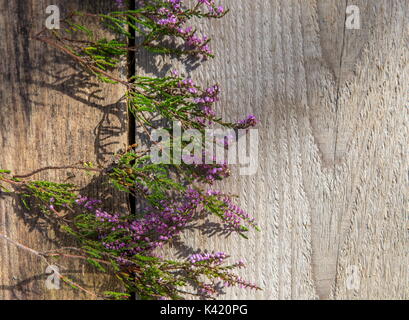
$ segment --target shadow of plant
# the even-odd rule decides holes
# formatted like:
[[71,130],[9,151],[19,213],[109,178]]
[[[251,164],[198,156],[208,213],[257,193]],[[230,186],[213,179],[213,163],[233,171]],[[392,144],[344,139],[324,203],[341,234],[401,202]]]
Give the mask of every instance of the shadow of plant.
[[[101,117],[97,126],[92,130],[95,136],[94,149],[97,163],[103,167],[112,161],[113,154],[120,149],[119,138],[127,132],[126,103],[121,99],[112,103],[106,103],[105,92],[91,75],[63,54],[49,48],[41,47],[41,55],[30,54],[30,49],[39,49],[38,44],[31,43],[29,32],[22,34],[16,34],[24,45],[22,54],[24,67],[23,73],[17,76],[21,84],[26,84],[25,89],[19,92],[21,100],[25,105],[26,116],[29,120],[32,106],[44,107],[46,102],[41,98],[37,98],[37,88],[45,89],[55,94],[66,96],[86,107],[98,110]],[[29,227],[28,231],[38,231],[41,236],[55,247],[75,245],[73,241],[62,232],[58,223],[51,217],[34,211],[30,211],[23,207],[16,194],[0,192],[0,200],[8,199],[14,203],[14,212],[21,221]],[[115,190],[104,175],[94,175],[86,185],[81,187],[78,192],[89,197],[102,200],[104,209],[110,212],[117,212],[121,214],[128,214],[132,211],[129,206],[128,195]],[[160,55],[143,51],[135,54],[137,67],[145,73],[160,77],[167,75],[172,67],[171,62],[160,66],[155,62]],[[220,224],[198,217],[187,229],[194,229],[209,237],[220,235],[230,235]],[[26,279],[20,280],[12,286],[6,285],[0,285],[0,290],[10,290],[17,300],[27,288],[35,292],[40,289],[28,284],[36,281],[45,279],[46,274],[41,273]],[[171,245],[177,250],[177,258],[185,258],[194,253],[200,253],[202,250],[196,250],[182,242],[181,238],[175,238]],[[99,6],[95,6],[92,0],[88,0],[69,5],[79,9],[95,13],[107,11]],[[187,70],[191,71],[199,66],[200,61],[193,58],[185,58],[180,60],[185,65]],[[137,139],[143,143],[149,145],[151,140],[143,131],[137,131]],[[83,273],[77,264],[74,268],[69,268],[63,272],[74,275]],[[73,279],[82,286],[89,288],[93,287],[80,276]],[[28,19],[21,19],[19,31],[29,29],[25,23]],[[136,199],[137,210],[143,207],[143,199]],[[99,274],[98,270],[90,266],[92,273]],[[30,73],[34,70],[38,73],[35,77]],[[157,120],[156,124],[160,126],[162,120]],[[171,45],[178,47],[176,43],[167,43]],[[170,59],[177,59],[175,55]]]

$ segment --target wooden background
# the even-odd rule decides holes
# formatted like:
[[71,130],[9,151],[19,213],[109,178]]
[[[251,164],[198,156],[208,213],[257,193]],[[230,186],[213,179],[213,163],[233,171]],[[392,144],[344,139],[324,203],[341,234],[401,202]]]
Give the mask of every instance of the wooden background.
[[[85,10],[93,12],[104,12],[113,8],[110,1],[98,1],[97,5],[94,0],[60,1],[22,0],[14,1],[0,0],[0,56],[2,60],[0,64],[0,99],[1,103],[0,122],[0,167],[9,169],[18,174],[25,173],[47,166],[57,166],[73,164],[82,161],[91,161],[102,164],[112,160],[112,152],[124,147],[127,142],[127,122],[126,105],[117,102],[124,92],[119,86],[102,86],[79,69],[70,59],[32,38],[36,34],[42,29],[47,15],[44,11],[49,4],[57,4],[60,8],[62,17],[72,10]],[[36,256],[0,239],[0,299],[80,299],[91,298],[62,284],[62,290],[49,290],[45,287],[46,273],[46,265]],[[2,193],[0,199],[0,233],[29,247],[39,251],[45,251],[57,247],[55,231],[45,221],[20,208],[17,200]],[[99,195],[106,187],[97,177],[93,178],[75,172],[76,178],[70,178],[65,171],[47,171],[32,177],[39,179],[50,179],[59,181],[76,182],[84,187],[84,194]],[[92,274],[80,264],[69,261],[64,261],[65,268],[59,271],[89,289],[109,285],[103,277]],[[127,197],[115,197],[107,203],[118,210],[118,205],[123,205]]]
[[[227,119],[236,120],[252,112],[260,119],[259,168],[256,175],[247,177],[236,174],[220,187],[240,195],[240,203],[259,220],[263,232],[250,234],[249,241],[237,237],[201,236],[196,232],[186,232],[184,247],[176,246],[171,249],[180,256],[200,248],[226,251],[238,259],[244,257],[249,264],[241,275],[263,287],[263,291],[228,290],[222,298],[263,299],[408,299],[408,261],[408,144],[409,40],[409,3],[405,0],[226,0],[222,2],[232,10],[222,21],[200,22],[199,28],[212,37],[217,57],[199,66],[143,53],[137,54],[136,73],[162,75],[177,65],[205,84],[220,83],[224,92],[218,111]],[[25,172],[46,165],[60,165],[81,160],[108,161],[110,153],[126,144],[127,126],[125,106],[115,101],[122,95],[119,87],[106,86],[101,89],[78,72],[66,58],[30,39],[30,35],[40,29],[46,17],[45,7],[52,2],[36,0],[0,1],[0,102],[0,167]],[[0,245],[0,299],[87,298],[70,289],[51,291],[44,288],[44,267],[39,260],[1,240]],[[44,224],[16,208],[15,200],[2,195],[0,199],[0,232],[28,246],[41,250],[52,247],[53,232],[45,229]],[[78,1],[55,1],[67,12],[69,7],[96,10],[107,9],[109,1]],[[361,30],[345,29],[346,7],[353,4],[361,8]],[[90,274],[73,264],[72,271],[81,282],[92,288],[103,282],[99,276]],[[101,191],[99,180],[78,176],[74,179],[96,194]],[[50,173],[41,177],[65,179],[64,172]],[[126,200],[118,198],[120,205]]]

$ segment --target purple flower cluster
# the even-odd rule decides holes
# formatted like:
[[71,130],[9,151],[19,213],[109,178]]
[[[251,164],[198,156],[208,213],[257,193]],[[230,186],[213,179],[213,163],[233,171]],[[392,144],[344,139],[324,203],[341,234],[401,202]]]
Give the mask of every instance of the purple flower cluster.
[[203,254],[199,254],[201,253],[191,255],[188,259],[189,259],[190,263],[195,264],[201,262],[208,261],[215,262],[219,264],[222,264],[225,260],[227,257],[227,255],[225,253],[221,252],[216,252],[218,253],[211,254],[207,253]]
[[[156,248],[160,247],[180,233],[183,228],[192,220],[194,211],[201,203],[202,199],[198,191],[189,188],[184,194],[181,201],[177,205],[173,202],[161,201],[162,208],[151,208],[147,214],[140,218],[128,216],[122,217],[118,214],[112,214],[94,207],[99,201],[90,199],[83,197],[77,200],[77,203],[94,214],[97,222],[98,221],[105,225],[101,230],[100,236],[106,249],[120,251],[122,258],[130,257],[136,254],[152,252]],[[114,233],[117,235],[115,240],[107,241]]]
[[214,287],[213,285],[207,284],[202,284],[198,291],[203,297],[212,297],[217,292]]
[[[201,16],[211,18],[220,18],[225,14],[226,10],[221,6],[217,6],[214,0],[197,0],[196,5],[191,6],[196,9],[193,11],[184,6],[183,0],[164,0],[161,5],[155,11],[150,13],[149,18],[153,20],[158,26],[168,33],[183,39],[185,48],[188,51],[193,54],[204,57],[211,56],[212,52],[208,44],[210,39],[206,36],[199,36],[192,27],[186,27],[185,25],[190,16]],[[200,8],[204,5],[206,9],[203,12]],[[141,3],[149,4],[148,0]]]
[[137,192],[144,195],[145,196],[149,196],[151,192],[149,188],[141,182],[136,181],[133,183],[135,183],[134,187]]
[[[111,214],[105,211],[98,209],[95,210],[95,215],[98,221],[104,222],[115,223],[120,223],[120,215],[118,214]],[[113,226],[112,231],[115,231],[115,229]]]
[[[189,93],[193,95],[195,95],[199,92],[198,87],[194,81],[194,80],[190,78],[185,78],[187,79],[180,80],[178,84],[178,88],[183,89]],[[174,74],[177,74],[177,71],[173,71]]]
[[224,210],[221,214],[221,218],[228,229],[234,231],[246,231],[249,229],[245,226],[248,225],[258,230],[259,228],[256,224],[255,219],[248,214],[245,210],[234,204],[229,196],[223,194],[219,191],[211,190],[207,190],[207,196],[216,198],[222,202],[221,208]]
[[207,184],[212,184],[216,181],[218,181],[230,176],[230,171],[229,167],[226,163],[224,164],[198,164],[194,166],[195,175],[196,175],[198,181],[209,183]]
[[256,126],[258,122],[257,118],[253,115],[248,115],[246,119],[238,121],[237,126],[237,128],[241,129],[245,129]]
[[215,1],[213,0],[198,0],[198,3],[204,4],[207,6],[209,13],[215,16],[216,17],[218,17],[224,14],[225,12],[225,10],[223,6],[216,6]]
[[[211,254],[207,253],[203,254],[194,254],[189,257],[188,260],[191,265],[192,270],[203,265],[205,265],[211,270],[225,263],[225,261],[228,257],[225,253],[221,252]],[[257,285],[244,280],[240,277],[231,273],[225,273],[223,274],[219,274],[215,278],[220,281],[221,287],[226,287],[237,286],[241,288],[254,289],[256,290],[259,289]],[[199,283],[198,293],[205,298],[210,298],[217,294],[217,287],[214,282],[210,284],[208,283]],[[240,260],[228,267],[231,269],[236,268],[242,268],[246,266],[244,260]],[[217,271],[213,273],[217,274]]]
[[188,154],[181,155],[183,162],[189,166],[190,173],[193,177],[195,181],[207,183],[212,184],[217,181],[219,181],[230,176],[230,170],[227,162],[220,164],[216,164],[216,157],[214,156],[209,160],[206,151],[203,151],[203,155],[198,157],[194,155]]
[[204,114],[204,118],[208,118],[211,119],[215,117],[216,113],[212,107],[212,104],[218,102],[219,100],[220,89],[218,85],[214,85],[214,86],[207,88],[201,95],[201,96],[195,98],[195,102],[203,113]]
[[216,117],[216,113],[212,105],[220,100],[219,96],[221,91],[219,85],[214,85],[206,89],[202,89],[190,78],[179,78],[179,74],[176,70],[172,70],[172,76],[179,80],[177,87],[184,93],[190,95],[194,102],[197,106],[200,115],[195,118],[196,121],[204,127],[207,123],[212,125],[212,120]]
[[54,201],[55,203],[55,198],[51,197],[53,198],[50,198],[49,203],[50,201],[49,209],[53,211],[55,210]]
[[100,200],[91,199],[87,197],[79,197],[75,202],[80,205],[81,205],[87,209],[90,210],[94,210],[94,206],[102,203],[101,202]]
[[252,289],[257,290],[258,288],[258,286],[256,284],[246,281],[240,277],[238,276],[234,277],[231,278],[230,281],[225,281],[224,284],[225,287],[238,286],[239,288],[246,289]]
[[255,219],[251,217],[248,213],[241,208],[234,204],[229,197],[224,197],[224,199],[223,200],[227,207],[224,212],[224,221],[232,228],[236,230],[240,230],[244,228],[243,223],[244,222],[256,228]]
[[[227,196],[218,191],[209,190],[204,194],[195,189],[189,188],[182,195],[178,201],[161,201],[159,208],[150,208],[146,214],[141,218],[134,216],[124,216],[122,217],[118,214],[109,213],[97,207],[101,202],[97,200],[81,197],[75,201],[77,204],[94,214],[96,221],[102,224],[100,228],[100,237],[106,249],[120,251],[122,258],[130,257],[136,254],[145,253],[150,253],[155,249],[162,246],[179,234],[192,220],[196,212],[202,209],[209,200],[216,199],[220,202],[219,206],[222,212],[218,213],[228,230],[237,231],[243,231],[247,230],[244,224],[253,226],[257,228],[254,221],[243,209],[232,203],[231,199]],[[202,255],[198,254],[191,257],[190,261],[195,262],[207,260],[224,259],[226,255],[219,253],[211,255],[209,254]]]
[[207,36],[203,36],[201,37],[197,36],[195,32],[194,33],[190,33],[186,40],[186,44],[185,44],[187,49],[193,52],[197,51],[197,54],[201,54],[205,56],[214,54],[213,53],[208,44],[210,40]]

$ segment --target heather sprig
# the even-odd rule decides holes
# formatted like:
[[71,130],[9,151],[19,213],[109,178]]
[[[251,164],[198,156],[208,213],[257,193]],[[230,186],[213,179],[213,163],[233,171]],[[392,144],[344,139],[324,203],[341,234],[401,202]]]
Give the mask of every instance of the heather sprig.
[[[176,179],[172,177],[170,165],[154,164],[149,163],[148,158],[131,149],[121,155],[116,164],[101,172],[109,175],[114,186],[124,191],[132,192],[147,200],[148,206],[139,214],[130,216],[107,212],[101,206],[102,201],[77,195],[75,186],[70,184],[61,184],[44,181],[32,181],[16,178],[7,170],[0,170],[0,185],[9,191],[4,185],[11,186],[26,205],[33,204],[31,208],[47,214],[53,214],[56,219],[61,222],[61,228],[76,239],[82,258],[102,271],[115,274],[128,291],[137,293],[140,297],[148,299],[181,299],[191,294],[206,298],[213,298],[223,286],[236,286],[258,289],[255,285],[246,282],[232,272],[233,269],[243,267],[242,262],[226,266],[224,262],[227,256],[219,254],[195,255],[184,261],[169,260],[155,256],[155,250],[174,240],[195,218],[208,214],[213,214],[220,217],[227,231],[236,231],[243,235],[248,229],[247,224],[255,226],[253,220],[244,211],[233,204],[227,195],[214,191],[205,191],[199,188],[188,187],[182,175]],[[106,294],[106,298],[115,299],[128,298],[127,293],[111,292]],[[62,250],[48,254],[52,256],[72,257]],[[189,284],[194,291],[186,291]]]
[[191,210],[195,209],[200,216],[211,214],[220,218],[226,227],[226,230],[238,232],[243,237],[250,227],[259,230],[253,218],[249,216],[246,212],[234,204],[229,196],[205,187],[203,183],[212,185],[214,181],[221,180],[229,175],[228,166],[215,164],[211,165],[204,164],[192,165],[181,164],[180,166],[172,164],[152,163],[149,155],[142,156],[134,151],[130,150],[119,157],[116,166],[110,169],[109,176],[113,184],[122,191],[128,192],[138,197],[142,197],[153,207],[163,208],[163,205],[170,196],[175,203],[178,198],[183,199],[188,202],[197,204]]
[[[109,299],[127,299],[130,291],[145,299],[182,299],[189,295],[195,295],[205,298],[214,298],[223,287],[236,286],[254,289],[260,289],[255,285],[246,282],[231,271],[244,266],[243,262],[225,264],[228,257],[225,253],[205,254],[196,254],[183,261],[171,260],[156,256],[155,250],[172,241],[199,215],[211,207],[215,209],[222,194],[218,192],[203,193],[198,189],[188,188],[173,196],[160,201],[157,205],[151,205],[137,215],[122,215],[105,211],[101,206],[102,201],[78,195],[74,185],[53,183],[45,181],[32,181],[14,178],[8,170],[0,170],[0,185],[10,193],[9,187],[19,195],[24,203],[35,203],[30,208],[46,214],[52,214],[61,224],[61,229],[77,239],[78,247],[63,248],[43,253],[44,257],[62,257],[83,259],[101,271],[114,274],[126,288],[127,292],[106,292],[105,297]],[[228,210],[227,206],[223,204],[216,210]],[[74,250],[76,254],[70,254]]]
[[[139,297],[145,299],[154,299],[161,300],[168,299],[177,300],[184,299],[190,295],[197,296],[207,299],[213,299],[222,291],[224,287],[236,286],[256,290],[261,289],[256,285],[245,281],[231,271],[234,269],[240,268],[244,266],[241,261],[231,264],[226,263],[228,256],[224,255],[222,260],[215,253],[214,257],[205,260],[192,262],[191,258],[185,261],[178,261],[154,257],[136,256],[132,262],[128,260],[128,265],[120,275],[125,281],[127,289],[133,292],[138,292]],[[135,278],[134,274],[138,274]],[[189,290],[189,287],[194,288]]]
[[32,181],[28,180],[24,180],[11,176],[11,172],[7,170],[0,170],[0,189],[7,192],[16,192],[27,210],[35,209],[47,214],[52,213],[60,217],[63,215],[61,211],[67,211],[72,205],[77,198],[76,191],[76,186],[72,184],[58,183],[47,181],[36,180]]
[[[132,292],[144,299],[182,299],[192,294],[204,298],[215,298],[224,287],[235,286],[252,289],[260,288],[242,279],[232,271],[244,267],[244,261],[227,264],[228,256],[224,253],[204,253],[200,251],[185,260],[172,260],[157,256],[156,249],[173,243],[185,229],[193,226],[196,219],[211,215],[218,217],[223,231],[230,233],[236,232],[245,238],[250,228],[259,229],[254,220],[248,213],[234,203],[232,196],[213,189],[214,183],[231,175],[227,163],[209,163],[201,161],[210,156],[205,152],[191,162],[185,161],[181,163],[173,161],[176,136],[171,123],[180,123],[183,129],[195,129],[203,134],[210,125],[221,126],[233,131],[233,136],[240,129],[247,129],[256,125],[257,121],[253,115],[236,122],[226,122],[217,116],[215,105],[220,99],[221,88],[217,84],[202,88],[191,78],[179,75],[178,71],[172,71],[171,75],[157,78],[137,76],[124,80],[116,76],[116,70],[129,52],[143,49],[162,54],[174,54],[205,59],[214,55],[209,46],[210,39],[188,25],[192,18],[222,18],[228,11],[213,0],[197,0],[186,5],[183,0],[140,0],[136,10],[127,10],[124,1],[115,0],[120,10],[106,14],[96,14],[73,12],[63,21],[61,30],[43,30],[37,35],[38,39],[70,56],[84,68],[105,83],[119,83],[125,86],[128,109],[150,137],[155,128],[155,120],[160,120],[169,135],[169,163],[158,163],[152,160],[149,150],[137,150],[135,145],[116,155],[116,160],[106,168],[95,168],[89,164],[78,166],[48,167],[44,169],[73,169],[97,172],[108,179],[118,191],[129,193],[142,204],[134,216],[105,211],[102,199],[92,199],[79,194],[77,185],[25,179],[43,169],[24,176],[13,176],[10,171],[0,169],[0,191],[13,192],[19,195],[27,209],[54,216],[64,231],[75,239],[77,246],[47,252],[42,256],[75,258],[85,260],[100,270],[116,277],[128,292],[105,292],[105,297],[111,299],[127,299]],[[113,39],[99,38],[86,24],[90,19],[113,31]],[[183,140],[178,148],[184,148],[192,142]],[[230,142],[224,136],[221,145],[227,148]],[[205,141],[195,142],[205,146]],[[183,153],[182,158],[191,157]]]
[[[73,12],[65,19],[61,21],[63,27],[59,30],[52,30],[44,29],[37,35],[37,39],[57,48],[74,58],[85,68],[105,82],[121,82],[111,76],[109,70],[117,67],[122,58],[126,57],[127,51],[136,51],[142,48],[155,53],[195,56],[199,58],[214,57],[209,45],[210,39],[206,36],[199,36],[197,30],[185,25],[193,18],[221,18],[228,12],[221,6],[217,6],[214,1],[208,1],[198,0],[195,6],[185,6],[182,0],[146,0],[140,2],[139,8],[135,10],[124,10],[112,12],[105,14],[94,14],[82,12]],[[86,24],[87,19],[99,22],[105,27],[114,32],[114,38],[109,40],[105,38],[99,39],[95,33]],[[138,37],[138,43],[134,46],[129,46],[130,39],[134,39]],[[125,3],[121,2],[117,5],[123,8]]]
[[[94,206],[98,201],[82,197],[76,202],[83,208],[83,213],[77,216],[70,233],[75,234],[82,244],[81,250],[87,255],[90,262],[100,269],[105,270],[105,265],[110,264],[110,268],[124,284],[128,292],[136,292],[139,297],[147,299],[181,299],[189,295],[196,295],[207,298],[213,298],[223,286],[236,286],[254,289],[260,289],[255,285],[246,282],[231,271],[244,267],[244,263],[240,261],[231,265],[225,264],[228,257],[225,253],[205,254],[196,254],[183,261],[169,260],[155,255],[154,250],[169,242],[180,233],[193,218],[192,210],[199,204],[197,197],[187,194],[184,202],[178,205],[168,203],[162,210],[151,208],[140,219],[136,216],[121,216],[117,214],[111,214]],[[196,194],[195,190],[191,190],[187,193]]]
[[[211,56],[208,46],[209,39],[205,37],[201,39],[195,35],[195,31],[191,28],[184,29],[179,27],[193,17],[202,18],[221,18],[228,12],[211,0],[198,0],[196,5],[186,7],[181,0],[147,0],[140,2],[140,8],[136,10],[129,10],[113,12],[106,14],[93,14],[74,12],[64,21],[66,27],[59,30],[46,30],[49,36],[44,35],[45,30],[36,35],[38,39],[68,54],[82,66],[103,82],[112,83],[120,83],[126,86],[127,90],[124,97],[127,101],[129,111],[133,113],[142,126],[153,126],[151,120],[160,117],[169,121],[180,121],[184,129],[192,128],[203,130],[208,126],[214,124],[236,129],[249,128],[257,123],[256,119],[248,119],[235,123],[227,122],[217,116],[215,105],[219,100],[220,86],[216,84],[207,88],[202,88],[192,78],[179,76],[178,71],[172,71],[171,76],[161,77],[153,77],[133,76],[126,80],[120,79],[115,72],[120,62],[126,55],[128,51],[136,51],[143,47],[162,53],[174,53],[190,55],[204,54],[206,56]],[[99,39],[92,30],[82,24],[73,21],[79,17],[86,17],[99,20],[107,27],[114,30],[119,36],[109,40],[105,38]],[[163,37],[167,39],[181,37],[186,42],[182,50],[172,42],[167,49],[158,45]],[[134,36],[129,31],[133,30],[145,40],[135,46],[129,47],[128,40]]]
[[215,103],[219,101],[220,88],[217,84],[207,88],[203,88],[196,84],[193,79],[180,77],[177,72],[173,71],[171,76],[159,78],[136,76],[132,78],[132,87],[127,93],[127,98],[129,110],[136,116],[139,121],[147,125],[152,126],[151,121],[145,117],[144,113],[149,112],[152,118],[161,117],[170,121],[179,121],[184,129],[188,129],[193,128],[201,130],[214,123],[230,128],[238,128],[243,126],[241,124],[229,123],[216,116]]

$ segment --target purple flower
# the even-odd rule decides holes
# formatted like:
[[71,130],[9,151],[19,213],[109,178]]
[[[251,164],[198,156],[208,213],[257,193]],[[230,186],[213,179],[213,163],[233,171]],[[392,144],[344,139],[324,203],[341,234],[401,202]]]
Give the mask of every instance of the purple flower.
[[237,123],[237,128],[242,129],[246,129],[250,127],[253,127],[257,125],[258,121],[254,115],[248,115],[246,119],[242,120]]

